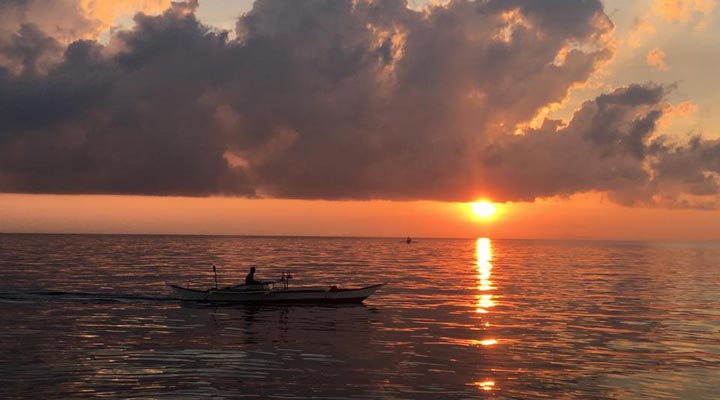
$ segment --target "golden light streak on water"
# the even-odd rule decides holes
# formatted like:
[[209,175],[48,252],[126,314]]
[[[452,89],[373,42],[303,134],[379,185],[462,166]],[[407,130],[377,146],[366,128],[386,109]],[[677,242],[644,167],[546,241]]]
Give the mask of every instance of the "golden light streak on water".
[[482,390],[489,391],[493,389],[496,382],[488,380],[486,381],[476,382],[474,383],[478,388]]
[[[495,289],[492,285],[491,279],[492,263],[491,265],[492,255],[492,251],[490,239],[486,238],[478,238],[476,244],[477,266],[477,278],[478,282],[477,289],[480,292],[486,292]],[[483,293],[476,296],[477,301],[476,306],[476,313],[488,313],[488,309],[496,305],[492,294],[487,294]]]
[[[489,309],[495,306],[496,303],[491,292],[496,289],[492,284],[491,280],[492,268],[492,248],[490,238],[478,238],[476,242],[477,286],[478,293],[476,296],[476,312],[482,314],[489,314]],[[487,379],[483,381],[472,382],[476,386],[481,390],[488,391],[495,389],[495,381]],[[494,346],[498,343],[498,339],[491,338],[474,341],[481,346],[486,347]],[[483,326],[487,328],[491,325],[488,321],[484,321]]]

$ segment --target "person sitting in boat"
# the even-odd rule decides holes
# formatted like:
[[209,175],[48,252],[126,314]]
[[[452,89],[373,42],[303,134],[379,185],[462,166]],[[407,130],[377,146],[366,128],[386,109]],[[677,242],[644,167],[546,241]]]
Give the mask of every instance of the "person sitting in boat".
[[256,271],[256,267],[251,267],[250,270],[245,279],[245,284],[248,285],[259,285],[263,283],[256,280],[255,281],[254,275]]

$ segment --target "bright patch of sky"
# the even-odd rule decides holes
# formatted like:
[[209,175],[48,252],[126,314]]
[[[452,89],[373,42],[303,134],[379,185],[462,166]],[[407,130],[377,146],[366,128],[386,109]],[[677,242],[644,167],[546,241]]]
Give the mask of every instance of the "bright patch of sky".
[[[711,7],[715,0],[682,0],[671,4],[688,4],[688,13],[672,20],[658,8],[665,0],[644,0],[629,2],[625,0],[605,0],[605,11],[615,24],[618,47],[614,59],[603,71],[599,71],[594,81],[585,87],[573,90],[566,104],[550,117],[567,119],[582,102],[610,89],[634,83],[653,82],[675,86],[668,99],[673,104],[691,102],[697,105],[697,111],[673,118],[672,123],[665,127],[665,133],[683,136],[702,133],[706,137],[720,137],[720,107],[720,80],[707,78],[715,76],[720,59],[720,8]],[[654,51],[663,51],[666,70],[648,64],[648,55]],[[709,5],[701,10],[693,8],[696,3]]]
[[234,31],[236,21],[238,17],[252,9],[253,0],[200,0],[199,7],[197,12],[198,18],[206,24],[223,30]]

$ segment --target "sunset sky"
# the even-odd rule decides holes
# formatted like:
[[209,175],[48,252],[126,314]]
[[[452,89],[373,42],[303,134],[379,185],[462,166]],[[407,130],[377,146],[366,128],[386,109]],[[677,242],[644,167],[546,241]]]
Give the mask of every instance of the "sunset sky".
[[[720,10],[715,0],[607,0],[366,1],[202,0],[171,3],[165,0],[14,0],[0,3],[0,232],[144,233],[532,238],[720,240],[720,78]],[[477,217],[469,203],[482,199],[496,202],[497,212],[486,218]]]

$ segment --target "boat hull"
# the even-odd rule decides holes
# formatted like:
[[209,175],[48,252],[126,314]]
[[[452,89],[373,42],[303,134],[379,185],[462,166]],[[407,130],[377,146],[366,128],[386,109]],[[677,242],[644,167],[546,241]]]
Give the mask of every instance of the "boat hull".
[[349,303],[361,303],[383,285],[378,284],[362,288],[354,289],[338,289],[333,287],[323,288],[295,288],[291,289],[255,290],[214,289],[202,290],[196,290],[173,285],[169,285],[180,300],[189,301],[220,303],[263,304],[326,304]]

